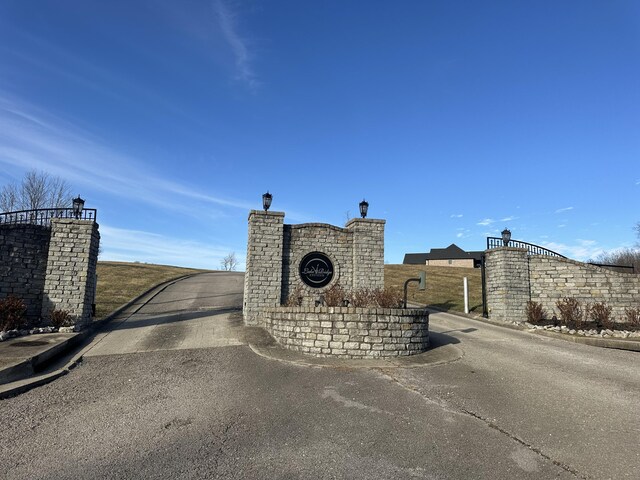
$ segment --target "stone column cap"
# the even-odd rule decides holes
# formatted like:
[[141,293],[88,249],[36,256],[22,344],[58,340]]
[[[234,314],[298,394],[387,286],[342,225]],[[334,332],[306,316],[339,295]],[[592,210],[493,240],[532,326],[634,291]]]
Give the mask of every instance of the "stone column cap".
[[486,254],[499,252],[503,251],[524,252],[528,252],[528,248],[516,247],[508,247],[502,246],[504,247],[498,247],[490,249],[487,249],[483,252]]
[[345,226],[348,227],[354,224],[359,223],[363,224],[361,223],[367,224],[365,223],[374,224],[385,224],[387,220],[381,219],[359,218],[352,218],[347,222]]
[[250,218],[255,215],[256,216],[264,216],[283,217],[285,216],[285,212],[273,211],[255,210],[251,210],[249,214],[249,218]]

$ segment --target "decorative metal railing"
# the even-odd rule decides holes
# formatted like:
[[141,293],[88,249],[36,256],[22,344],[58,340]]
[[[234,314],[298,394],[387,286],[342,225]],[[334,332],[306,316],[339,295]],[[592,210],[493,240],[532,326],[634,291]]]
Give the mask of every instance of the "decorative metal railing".
[[32,224],[36,225],[49,226],[52,219],[63,218],[68,218],[93,221],[96,221],[97,209],[83,209],[80,215],[76,216],[72,208],[48,208],[46,209],[25,210],[21,211],[0,213],[0,225],[9,224],[13,225],[24,224]]
[[633,265],[626,265],[604,264],[591,262],[587,262],[591,265],[597,266],[603,268],[609,269],[615,271],[619,271],[625,273],[635,273],[635,266]]
[[[525,242],[516,240],[510,240],[507,245],[511,247],[527,249],[529,255],[545,255],[563,258],[567,258],[567,257],[543,247]],[[487,237],[487,249],[493,249],[503,247],[505,246],[502,238],[496,237]]]

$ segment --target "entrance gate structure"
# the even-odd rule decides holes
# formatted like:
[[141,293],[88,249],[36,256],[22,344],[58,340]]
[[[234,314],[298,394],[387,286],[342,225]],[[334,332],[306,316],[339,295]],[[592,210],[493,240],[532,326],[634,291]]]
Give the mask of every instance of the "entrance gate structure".
[[78,330],[91,322],[96,288],[96,270],[100,235],[98,229],[95,209],[84,209],[80,211],[69,208],[56,208],[0,213],[0,299],[12,295],[24,301],[27,307],[26,320],[31,325],[38,325],[41,319],[47,319],[52,309],[66,310]]
[[422,309],[358,308],[350,306],[323,306],[320,296],[336,285],[347,291],[384,288],[384,220],[361,218],[351,219],[344,228],[321,223],[285,225],[283,212],[271,212],[251,210],[248,221],[248,239],[243,310],[246,324],[263,326],[286,348],[318,356],[337,356],[345,358],[363,358],[406,355],[423,352],[428,346],[428,312]]
[[487,241],[487,249],[484,254],[483,269],[483,278],[486,285],[483,289],[483,301],[488,317],[499,321],[520,323],[527,320],[526,310],[528,301],[534,301],[540,303],[550,316],[558,315],[556,302],[565,298],[573,298],[584,304],[595,303],[605,303],[612,307],[613,321],[624,322],[626,309],[637,307],[640,303],[640,277],[630,268],[625,272],[615,271],[606,266],[575,261],[543,247],[516,240],[506,242],[499,238],[490,237]]

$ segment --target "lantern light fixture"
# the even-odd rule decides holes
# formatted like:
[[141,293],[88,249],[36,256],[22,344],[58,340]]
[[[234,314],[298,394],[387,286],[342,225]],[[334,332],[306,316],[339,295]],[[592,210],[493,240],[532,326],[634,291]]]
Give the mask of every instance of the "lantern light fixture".
[[78,197],[73,199],[72,202],[73,215],[77,220],[81,216],[85,201],[78,195]]
[[511,231],[506,228],[501,232],[501,233],[504,246],[508,246],[511,239]]
[[262,195],[263,207],[263,208],[266,213],[269,209],[271,205],[272,201],[272,194],[270,194],[268,190],[266,193]]
[[365,200],[363,198],[363,201],[359,203],[359,207],[360,213],[362,218],[366,218],[368,211],[369,203]]

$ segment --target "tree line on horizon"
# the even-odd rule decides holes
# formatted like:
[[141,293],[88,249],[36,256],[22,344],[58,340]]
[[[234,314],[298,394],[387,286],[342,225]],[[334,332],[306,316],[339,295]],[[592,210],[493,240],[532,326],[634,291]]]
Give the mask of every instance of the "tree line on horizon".
[[72,201],[71,189],[66,180],[43,171],[31,170],[26,172],[21,181],[8,183],[2,186],[0,190],[0,212],[7,212],[53,208],[67,208],[71,207]]
[[[7,183],[0,188],[0,212],[6,212],[52,208],[70,208],[72,196],[70,184],[65,180],[44,171],[31,170],[26,172],[21,180]],[[639,240],[634,247],[627,247],[602,253],[589,262],[625,266],[634,266],[634,272],[640,273],[640,221],[634,227]],[[221,269],[234,271],[238,263],[235,253],[231,252],[221,260]],[[347,212],[347,219],[350,217],[349,212]]]
[[634,247],[628,247],[602,253],[595,258],[595,260],[590,260],[590,262],[604,264],[624,266],[634,266],[634,273],[640,273],[640,221],[634,226],[638,240],[638,241]]

